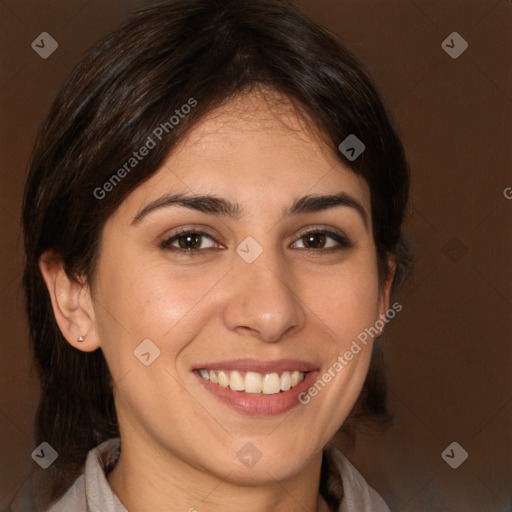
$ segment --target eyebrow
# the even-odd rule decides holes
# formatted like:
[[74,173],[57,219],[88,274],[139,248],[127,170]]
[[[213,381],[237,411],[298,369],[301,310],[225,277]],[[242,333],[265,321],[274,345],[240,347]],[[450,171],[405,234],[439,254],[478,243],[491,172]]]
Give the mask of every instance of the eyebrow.
[[[144,217],[157,210],[173,206],[183,207],[204,213],[217,216],[226,216],[238,220],[244,215],[244,208],[238,203],[212,195],[196,195],[181,193],[165,195],[147,205],[136,214],[131,224],[135,225],[141,222]],[[318,212],[341,206],[353,208],[360,214],[366,228],[368,228],[368,214],[360,202],[352,196],[345,192],[339,192],[334,194],[324,195],[308,195],[295,199],[290,207],[285,210],[283,217]]]

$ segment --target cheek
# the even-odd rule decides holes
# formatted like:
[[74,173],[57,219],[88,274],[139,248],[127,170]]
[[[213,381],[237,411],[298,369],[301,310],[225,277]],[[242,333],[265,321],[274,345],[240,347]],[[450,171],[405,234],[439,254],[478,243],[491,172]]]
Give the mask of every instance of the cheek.
[[332,342],[334,349],[341,349],[352,341],[366,328],[373,325],[378,318],[380,294],[378,284],[376,261],[371,252],[368,251],[340,266],[331,273],[313,276],[304,281],[302,288],[306,306],[315,314],[311,317],[319,320],[320,327]]
[[161,351],[164,357],[174,356],[192,339],[195,331],[209,314],[215,285],[226,271],[198,272],[195,276],[176,267],[172,267],[165,262],[152,265],[126,257],[112,258],[105,257],[97,277],[97,290],[96,325],[102,346],[108,358],[109,353],[116,354],[115,360],[120,361],[120,354],[125,352],[124,365],[133,364],[133,350],[145,339],[151,339]]

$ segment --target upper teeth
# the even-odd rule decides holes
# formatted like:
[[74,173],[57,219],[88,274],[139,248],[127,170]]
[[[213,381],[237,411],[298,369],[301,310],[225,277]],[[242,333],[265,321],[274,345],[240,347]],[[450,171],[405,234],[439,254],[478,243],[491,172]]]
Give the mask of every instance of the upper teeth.
[[201,369],[200,374],[202,378],[223,387],[230,387],[231,390],[238,391],[244,391],[248,393],[252,393],[275,394],[281,391],[286,391],[300,383],[304,379],[305,373],[297,370],[291,371],[285,371],[280,374],[275,372],[264,374],[249,371],[245,372],[239,371],[229,371]]

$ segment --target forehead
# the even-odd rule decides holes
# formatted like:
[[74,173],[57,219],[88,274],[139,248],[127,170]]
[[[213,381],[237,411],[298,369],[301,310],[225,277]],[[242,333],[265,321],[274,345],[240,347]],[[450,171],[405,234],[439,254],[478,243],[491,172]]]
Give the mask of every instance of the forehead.
[[163,193],[176,192],[184,193],[213,194],[241,203],[259,205],[264,210],[269,201],[282,205],[290,203],[291,199],[309,194],[323,194],[343,191],[358,198],[369,213],[370,196],[366,182],[340,161],[327,146],[318,130],[302,116],[298,115],[290,101],[275,92],[262,94],[258,92],[236,97],[212,112],[194,127],[170,154],[156,173],[128,196],[125,207],[140,209],[147,202],[153,200]]
[[313,123],[308,119],[306,114],[299,114],[289,99],[278,92],[265,90],[239,95],[232,99],[213,111],[200,123],[191,130],[174,152],[174,157],[179,158],[183,152],[191,154],[205,154],[214,159],[217,152],[223,156],[229,150],[233,159],[239,160],[255,150],[259,150],[259,159],[265,159],[265,155],[278,151],[284,159],[291,156],[321,159],[332,166],[336,163],[336,159],[325,143],[325,139]]

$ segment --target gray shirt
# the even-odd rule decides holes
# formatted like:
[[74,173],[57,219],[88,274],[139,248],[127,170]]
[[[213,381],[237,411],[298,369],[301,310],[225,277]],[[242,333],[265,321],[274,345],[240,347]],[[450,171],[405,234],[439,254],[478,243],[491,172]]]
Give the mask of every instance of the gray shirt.
[[[79,477],[63,496],[49,508],[46,512],[128,512],[109,486],[106,475],[116,465],[120,452],[120,438],[113,438],[99,445],[88,453],[83,474]],[[338,512],[391,512],[384,501],[374,489],[370,487],[362,476],[341,452],[335,446],[330,441],[323,450],[321,485],[323,495],[328,494],[331,501]],[[19,501],[11,507],[11,512],[25,512],[34,508],[27,508]]]

